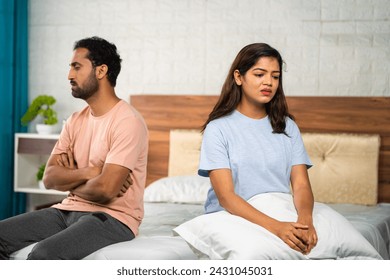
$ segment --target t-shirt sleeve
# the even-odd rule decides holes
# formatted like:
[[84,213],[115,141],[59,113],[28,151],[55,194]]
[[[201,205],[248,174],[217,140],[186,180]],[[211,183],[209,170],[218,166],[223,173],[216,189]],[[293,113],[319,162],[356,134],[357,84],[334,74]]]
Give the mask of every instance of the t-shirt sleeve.
[[147,130],[144,124],[141,120],[136,117],[131,117],[127,118],[120,122],[118,124],[113,131],[112,139],[111,140],[110,149],[107,155],[105,163],[115,164],[120,165],[132,170],[136,167],[140,154],[146,149],[145,144],[146,146],[148,142],[147,137]]
[[215,123],[211,122],[207,126],[204,132],[201,148],[200,159],[198,173],[200,176],[209,177],[208,172],[215,169],[219,169],[226,168],[231,169],[230,164],[227,146],[227,143],[219,127]]
[[292,140],[292,166],[302,164],[304,164],[309,168],[313,166],[307,153],[299,128],[294,121],[290,120],[289,119],[290,125],[290,131],[286,133],[288,133]]
[[66,121],[61,131],[59,138],[54,147],[51,154],[59,154],[66,153],[68,148],[71,146],[71,139],[69,129],[70,122],[72,122],[73,116],[72,114]]

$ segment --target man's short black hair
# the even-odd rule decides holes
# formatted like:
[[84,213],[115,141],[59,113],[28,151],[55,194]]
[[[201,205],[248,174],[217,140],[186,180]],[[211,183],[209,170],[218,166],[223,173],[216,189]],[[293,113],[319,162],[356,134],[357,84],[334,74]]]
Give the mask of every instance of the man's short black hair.
[[107,74],[110,84],[115,88],[117,76],[119,75],[121,68],[121,59],[118,53],[115,45],[99,37],[96,36],[88,38],[82,39],[76,42],[75,42],[73,50],[75,50],[78,48],[84,48],[89,50],[87,57],[92,63],[93,67],[99,66],[103,64],[108,65],[108,70]]

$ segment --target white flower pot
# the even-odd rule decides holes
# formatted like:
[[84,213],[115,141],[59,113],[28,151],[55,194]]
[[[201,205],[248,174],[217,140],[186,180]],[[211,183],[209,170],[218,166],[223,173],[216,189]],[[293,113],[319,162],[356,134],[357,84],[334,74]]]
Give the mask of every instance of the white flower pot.
[[42,180],[41,180],[37,182],[39,183],[38,184],[39,188],[45,190],[46,189]]
[[38,134],[53,134],[54,132],[54,125],[40,124],[36,124],[36,129]]

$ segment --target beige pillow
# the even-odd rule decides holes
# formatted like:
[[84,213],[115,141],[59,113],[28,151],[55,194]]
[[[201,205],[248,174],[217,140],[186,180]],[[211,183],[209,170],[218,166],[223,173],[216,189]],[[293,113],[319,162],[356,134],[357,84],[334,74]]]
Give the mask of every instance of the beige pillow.
[[327,203],[344,203],[373,205],[377,203],[378,189],[378,165],[380,141],[379,135],[338,134],[310,133],[303,133],[302,135],[307,151],[314,166],[309,169],[309,175],[314,195],[316,201]]
[[168,170],[168,176],[196,175],[198,169],[200,153],[200,149],[202,140],[202,135],[199,130],[187,129],[176,129],[170,131],[169,161]]

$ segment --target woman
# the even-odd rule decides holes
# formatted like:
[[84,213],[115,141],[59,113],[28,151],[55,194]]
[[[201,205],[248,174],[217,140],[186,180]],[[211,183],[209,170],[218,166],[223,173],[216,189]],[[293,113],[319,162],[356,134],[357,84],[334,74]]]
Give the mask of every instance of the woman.
[[[233,63],[223,86],[220,98],[203,127],[204,131],[199,170],[199,176],[209,176],[213,188],[209,191],[205,207],[207,213],[215,212],[224,209],[232,214],[239,216],[266,229],[278,237],[293,249],[305,254],[309,253],[317,243],[317,235],[313,223],[312,215],[314,201],[307,171],[311,164],[303,144],[299,130],[288,110],[282,84],[283,61],[278,51],[265,43],[255,43],[244,47],[238,54]],[[290,193],[290,182],[294,203],[298,217],[296,221],[279,221],[261,212],[246,201],[259,193],[275,192]]]

